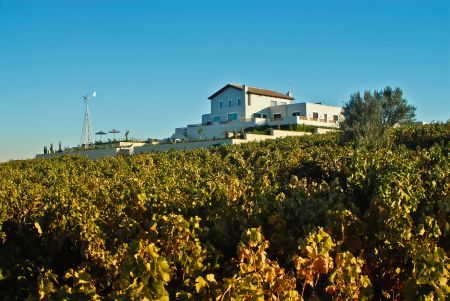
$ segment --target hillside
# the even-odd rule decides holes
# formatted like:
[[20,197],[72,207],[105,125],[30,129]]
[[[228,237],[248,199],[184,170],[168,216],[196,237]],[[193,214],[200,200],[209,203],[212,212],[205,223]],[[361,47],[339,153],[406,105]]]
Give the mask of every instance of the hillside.
[[405,127],[396,129],[387,144],[371,146],[341,145],[337,133],[303,137],[294,137],[236,146],[221,146],[210,150],[176,151],[129,156],[116,156],[94,161],[79,157],[67,157],[8,162],[0,165],[0,299],[7,300],[104,300],[172,300],[296,300],[312,298],[323,300],[371,299],[412,300],[431,298],[444,300],[449,295],[450,217],[450,123]]

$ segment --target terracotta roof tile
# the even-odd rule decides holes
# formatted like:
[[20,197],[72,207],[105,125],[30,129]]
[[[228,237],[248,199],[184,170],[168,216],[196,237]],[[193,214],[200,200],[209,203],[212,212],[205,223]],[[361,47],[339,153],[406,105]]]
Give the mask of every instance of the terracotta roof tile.
[[[294,100],[294,98],[285,94],[269,90],[253,87],[248,86],[248,94],[253,94],[267,96],[285,99]],[[243,85],[235,84],[227,84],[227,85],[223,87],[219,90],[207,98],[211,99],[218,95],[228,88],[232,88],[243,91]]]

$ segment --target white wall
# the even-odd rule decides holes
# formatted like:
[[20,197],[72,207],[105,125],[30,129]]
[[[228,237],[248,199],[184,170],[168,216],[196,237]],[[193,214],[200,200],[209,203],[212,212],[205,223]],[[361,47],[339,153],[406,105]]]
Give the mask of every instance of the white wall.
[[[239,120],[228,123],[222,124],[216,124],[207,126],[203,126],[187,127],[188,140],[215,139],[213,138],[219,139],[224,138],[224,132],[232,133],[234,131],[239,132],[244,129],[258,125],[263,125],[266,121],[263,119],[254,120],[246,122],[242,122]],[[204,130],[201,136],[198,132],[200,128]],[[178,139],[182,139],[185,137],[177,138]]]
[[207,141],[200,141],[184,143],[161,144],[155,145],[147,145],[140,147],[136,147],[134,150],[134,154],[138,154],[152,152],[162,152],[172,150],[187,150],[201,148],[208,148],[212,146],[219,145],[226,145],[233,144],[233,139],[223,139],[225,140]]
[[[243,91],[233,88],[229,87],[218,95],[211,99],[211,106],[210,121],[212,121],[215,116],[221,116],[221,121],[228,121],[228,113],[238,113],[238,119],[244,118],[244,103],[245,99]],[[237,101],[239,98],[241,101],[241,105],[237,107]],[[232,102],[232,106],[229,108],[229,100],[233,101]],[[220,109],[220,101],[222,101],[223,105],[222,109]]]
[[277,98],[273,97],[259,95],[253,94],[248,94],[246,98],[250,100],[250,105],[248,105],[248,101],[246,102],[245,111],[245,118],[250,118],[252,117],[254,113],[267,113],[268,115],[272,102],[272,101],[276,101],[278,105],[284,104],[285,103],[290,104],[292,101],[288,99]]
[[269,131],[271,136],[273,136],[276,138],[292,136],[300,136],[311,135],[311,133],[307,132],[288,131],[282,130],[278,130],[270,129]]
[[315,112],[319,113],[319,119],[324,119],[324,114],[327,114],[327,122],[333,120],[333,115],[337,115],[341,121],[343,117],[341,114],[342,110],[342,108],[340,107],[330,106],[326,105],[310,103],[306,103],[306,114],[308,118],[313,118],[313,112]]
[[112,156],[117,154],[118,150],[118,148],[110,148],[108,149],[101,149],[83,150],[67,152],[58,153],[50,154],[40,154],[36,155],[36,158],[46,158],[57,157],[65,155],[79,155],[88,157],[90,159],[96,159],[107,156]]

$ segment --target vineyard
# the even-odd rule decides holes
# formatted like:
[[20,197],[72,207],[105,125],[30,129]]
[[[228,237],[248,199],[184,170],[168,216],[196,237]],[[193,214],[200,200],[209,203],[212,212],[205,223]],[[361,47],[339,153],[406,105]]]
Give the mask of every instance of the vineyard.
[[448,300],[450,271],[450,123],[403,127],[392,131],[388,142],[378,145],[341,144],[338,133],[287,138],[243,145],[221,146],[211,149],[110,157],[95,161],[77,157],[16,161],[0,164],[0,299],[5,300],[370,300]]

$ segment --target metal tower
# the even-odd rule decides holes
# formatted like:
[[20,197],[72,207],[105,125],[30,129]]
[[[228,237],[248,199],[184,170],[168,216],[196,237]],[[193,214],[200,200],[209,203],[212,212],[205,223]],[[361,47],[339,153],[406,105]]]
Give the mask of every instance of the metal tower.
[[[93,135],[91,127],[91,121],[89,109],[88,105],[88,101],[90,98],[89,94],[85,96],[83,96],[83,100],[85,104],[85,111],[83,124],[82,133],[80,144],[81,147],[87,148],[90,146],[94,145]],[[96,92],[93,92],[92,97],[96,97]]]

